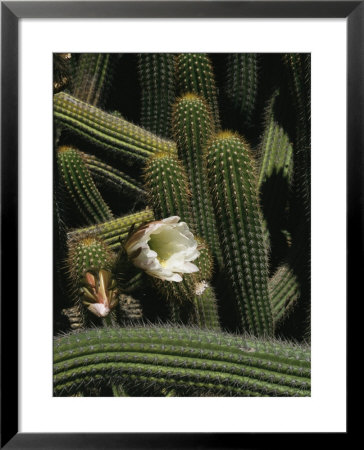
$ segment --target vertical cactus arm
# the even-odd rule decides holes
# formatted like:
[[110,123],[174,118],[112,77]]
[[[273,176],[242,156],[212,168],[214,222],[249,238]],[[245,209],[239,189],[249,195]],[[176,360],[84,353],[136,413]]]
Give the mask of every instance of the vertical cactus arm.
[[222,256],[216,229],[217,230],[207,178],[206,166],[203,152],[205,147],[210,140],[214,133],[215,128],[210,111],[205,101],[200,97],[195,94],[186,94],[178,100],[174,107],[172,124],[174,137],[177,144],[178,154],[185,167],[188,177],[191,193],[191,202],[192,212],[197,234],[206,240],[212,252],[216,257],[220,266],[222,261]]
[[254,111],[256,107],[258,90],[258,55],[254,53],[242,53],[238,54],[231,54],[227,55],[226,68],[226,77],[225,88],[226,94],[235,107],[242,115],[245,127],[248,127],[252,125],[252,119]]
[[207,102],[212,112],[214,123],[218,130],[220,127],[220,123],[216,84],[212,66],[210,59],[207,54],[201,53],[184,53],[177,56],[176,65],[177,82],[178,90],[180,95],[187,93],[194,93],[204,98]]
[[145,192],[141,184],[128,175],[103,162],[93,155],[84,154],[86,165],[94,178],[102,184],[106,184],[112,187],[118,191],[126,192],[133,196],[141,198],[145,196]]
[[144,173],[145,187],[149,201],[149,205],[154,212],[156,219],[160,219],[175,215],[179,216],[181,220],[186,222],[190,228],[195,229],[192,217],[190,201],[191,197],[187,175],[182,165],[174,154],[158,153],[149,158],[144,169]]
[[144,162],[151,155],[157,152],[163,151],[167,153],[176,153],[176,147],[173,142],[159,137],[115,115],[109,114],[70,95],[62,92],[54,96],[54,118],[64,126],[106,150],[115,151],[127,163],[134,161]]
[[74,96],[83,101],[94,106],[102,106],[106,98],[107,92],[112,78],[114,66],[113,55],[106,53],[84,53],[79,56],[77,65],[73,79],[73,87],[72,92]]
[[154,221],[154,214],[152,210],[148,208],[141,211],[111,220],[110,221],[87,227],[72,230],[67,233],[67,241],[71,242],[76,241],[82,238],[91,237],[97,237],[103,240],[112,249],[119,249],[121,241],[126,238],[132,226],[137,227],[146,222]]
[[86,383],[97,384],[103,376],[104,382],[115,383],[127,380],[139,383],[143,380],[164,387],[181,389],[186,393],[194,391],[198,395],[214,392],[234,396],[310,396],[310,357],[308,348],[295,346],[278,341],[262,341],[210,331],[172,327],[128,327],[126,328],[105,328],[73,333],[54,339],[54,395],[69,395],[81,390]]
[[[159,219],[174,215],[179,216],[189,227],[193,231],[196,229],[192,218],[190,201],[191,197],[187,175],[182,165],[174,155],[158,154],[150,158],[145,168],[145,183],[150,205],[154,211],[155,217]],[[198,274],[193,273],[189,274],[184,274],[182,282],[172,282],[153,279],[153,284],[169,304],[171,313],[171,321],[187,323],[193,311],[193,304],[192,300],[195,293],[197,281],[199,281]],[[198,260],[195,261],[198,266]]]
[[171,118],[172,106],[175,100],[175,84],[174,80],[175,58],[174,54],[162,53],[152,53],[148,54],[138,54],[138,67],[141,89],[141,97],[142,109],[140,122],[142,127],[159,136],[168,138],[171,137]]
[[235,134],[228,132],[222,132],[211,143],[208,148],[206,154],[210,186],[213,196],[213,201],[223,253],[224,262],[228,272],[240,310],[243,328],[257,335],[271,335],[273,331],[273,320],[268,291],[268,265],[267,250],[265,246],[262,223],[262,216],[258,199],[256,174],[253,160],[248,144]]
[[101,196],[85,163],[82,153],[71,147],[63,146],[58,148],[57,153],[57,158],[59,170],[64,184],[69,194],[82,215],[88,223],[102,222],[113,218],[112,212]]

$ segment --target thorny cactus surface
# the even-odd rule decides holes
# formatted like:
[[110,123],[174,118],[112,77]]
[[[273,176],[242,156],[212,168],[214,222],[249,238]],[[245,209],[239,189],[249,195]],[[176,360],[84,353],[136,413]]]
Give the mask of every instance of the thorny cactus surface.
[[54,262],[54,396],[310,396],[310,54],[71,54],[54,55]]

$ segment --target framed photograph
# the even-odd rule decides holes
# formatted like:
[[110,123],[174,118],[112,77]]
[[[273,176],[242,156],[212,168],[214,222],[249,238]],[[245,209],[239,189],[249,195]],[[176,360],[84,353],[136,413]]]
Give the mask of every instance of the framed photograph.
[[222,448],[262,446],[267,439],[327,432],[347,437],[347,301],[362,268],[362,190],[364,6],[362,2],[120,1],[114,2],[1,2],[2,81],[1,156],[2,215],[1,333],[1,446],[5,448],[191,448]]

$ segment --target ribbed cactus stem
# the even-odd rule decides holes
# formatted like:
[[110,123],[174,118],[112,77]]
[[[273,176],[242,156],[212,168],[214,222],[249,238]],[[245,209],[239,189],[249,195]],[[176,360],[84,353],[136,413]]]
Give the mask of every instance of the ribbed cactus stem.
[[171,116],[172,108],[175,98],[175,79],[174,75],[175,63],[175,55],[166,53],[150,53],[148,54],[142,54],[138,55],[138,70],[140,79],[142,111],[140,122],[142,127],[159,136],[167,137],[171,137]]
[[167,327],[144,326],[138,327],[93,329],[82,332],[74,332],[54,339],[54,395],[59,396],[66,396],[85,391],[90,387],[98,386],[102,383],[123,384],[128,392],[128,386],[149,386],[150,390],[157,388],[172,389],[184,395],[267,396],[310,396],[310,353],[309,348],[279,341],[260,340],[252,338],[184,327]]
[[278,268],[275,273],[269,281],[269,289],[274,320],[275,323],[282,321],[288,314],[300,296],[300,286],[297,277],[291,267],[287,264],[284,264]]
[[[280,174],[286,180],[288,185],[291,185],[293,173],[293,161],[292,146],[289,137],[278,121],[275,114],[274,109],[279,92],[275,91],[267,106],[265,113],[265,125],[260,149],[261,159],[260,157],[259,177],[258,181],[260,188],[264,182],[275,174]],[[279,192],[274,192],[272,196],[279,196]]]
[[127,236],[132,226],[136,228],[145,222],[149,222],[154,220],[154,212],[148,208],[136,213],[126,215],[113,220],[83,228],[76,229],[68,232],[67,239],[69,242],[78,240],[82,238],[91,237],[97,237],[103,240],[112,249],[120,249],[120,244]]
[[[151,206],[157,219],[162,219],[167,217],[176,215],[180,217],[182,221],[186,222],[190,229],[194,232],[194,225],[192,218],[190,200],[190,194],[186,172],[176,156],[168,154],[160,153],[151,157],[145,167],[145,184],[149,201],[149,206]],[[194,293],[196,280],[194,274],[184,274],[182,282],[172,282],[153,279],[153,283],[170,305],[171,319],[176,322],[185,321],[181,316],[189,315],[189,310],[193,308],[192,301]],[[180,308],[187,308],[186,314],[182,314]]]
[[253,159],[248,145],[241,137],[229,132],[222,132],[210,144],[206,153],[210,186],[213,196],[213,201],[223,253],[224,261],[234,292],[236,300],[240,308],[242,325],[245,330],[257,335],[271,335],[273,331],[273,320],[268,291],[268,265],[267,250],[265,246],[262,223],[262,216],[258,199],[256,174]]
[[113,167],[103,162],[93,155],[84,154],[86,165],[94,178],[100,185],[106,185],[111,187],[115,190],[137,197],[141,198],[145,196],[145,192],[140,183],[128,175]]
[[229,98],[237,109],[242,115],[245,126],[250,126],[252,123],[252,117],[256,106],[258,89],[258,55],[254,53],[241,53],[237,54],[231,54],[227,55],[226,69],[227,73],[226,78],[226,93]]
[[217,232],[216,225],[208,183],[206,166],[204,156],[204,151],[207,144],[215,132],[215,128],[209,107],[203,99],[195,94],[186,94],[178,100],[174,108],[173,115],[173,133],[177,144],[178,154],[185,167],[188,176],[191,193],[191,204],[196,233],[207,241],[209,247],[218,260],[221,266],[222,258]]
[[175,155],[167,153],[158,153],[149,158],[144,170],[145,186],[149,202],[149,206],[153,209],[156,219],[162,219],[170,216],[177,215],[184,221],[194,230],[194,224],[192,218],[190,200],[191,195],[190,193],[187,175],[182,165]]
[[211,62],[209,56],[203,53],[184,53],[177,56],[176,71],[178,91],[180,95],[188,93],[194,93],[204,98],[208,104],[212,112],[214,124],[216,128],[220,128],[220,122],[217,96],[217,92],[214,74]]
[[61,124],[106,150],[114,151],[127,163],[134,161],[144,162],[149,156],[159,151],[176,153],[176,149],[175,144],[171,141],[160,138],[144,129],[133,124],[120,117],[105,112],[100,109],[79,100],[71,95],[62,92],[54,96],[54,116]]
[[79,57],[75,75],[73,78],[73,87],[72,92],[75,97],[93,106],[102,106],[106,99],[107,92],[113,72],[113,55],[106,53],[82,53]]
[[83,155],[76,149],[66,146],[58,147],[57,156],[57,161],[62,180],[67,190],[75,205],[88,223],[102,222],[114,218],[110,209],[103,199],[95,184],[91,175],[86,165]]

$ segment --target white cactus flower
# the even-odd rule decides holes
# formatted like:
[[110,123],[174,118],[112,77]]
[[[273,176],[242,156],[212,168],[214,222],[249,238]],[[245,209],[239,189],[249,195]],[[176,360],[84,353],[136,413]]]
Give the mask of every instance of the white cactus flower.
[[154,221],[140,227],[128,238],[125,244],[125,249],[130,259],[134,265],[142,269],[151,276],[164,280],[170,281],[181,282],[182,278],[181,274],[197,272],[199,270],[197,266],[191,262],[199,257],[200,253],[197,249],[197,243],[193,235],[185,222],[179,222],[180,217],[176,216],[172,216],[158,221]]

